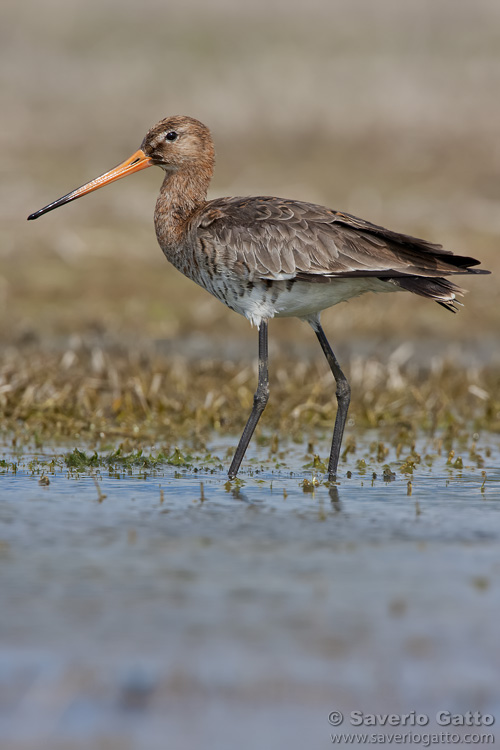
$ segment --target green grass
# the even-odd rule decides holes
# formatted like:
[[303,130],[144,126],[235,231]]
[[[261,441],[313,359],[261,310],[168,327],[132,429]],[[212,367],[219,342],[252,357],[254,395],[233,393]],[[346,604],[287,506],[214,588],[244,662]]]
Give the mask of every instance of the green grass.
[[[112,460],[118,464],[123,453],[128,461],[145,459],[137,452],[143,443],[161,443],[164,461],[181,464],[190,458],[175,452],[175,447],[187,444],[196,451],[205,450],[214,435],[239,435],[250,411],[256,382],[255,369],[237,361],[199,361],[178,357],[173,360],[143,351],[142,355],[102,351],[53,353],[32,346],[7,351],[0,369],[1,387],[2,433],[19,446],[34,442],[38,445],[53,441],[116,446],[122,444],[121,452],[113,454]],[[370,358],[345,369],[354,386],[347,433],[354,436],[366,429],[378,429],[382,440],[388,435],[391,444],[411,445],[415,434],[444,435],[444,449],[451,450],[460,433],[500,432],[500,373],[491,367],[458,368],[446,365],[432,370],[396,367],[393,361],[386,366]],[[298,363],[279,357],[271,369],[271,399],[261,421],[261,442],[269,444],[270,453],[280,453],[282,439],[299,442],[310,438],[312,455],[317,435],[330,435],[335,416],[336,404],[332,378],[324,363]],[[76,448],[71,461],[93,462],[93,457]],[[381,461],[385,457],[382,443],[376,450]],[[344,453],[353,450],[348,438],[344,445]]]

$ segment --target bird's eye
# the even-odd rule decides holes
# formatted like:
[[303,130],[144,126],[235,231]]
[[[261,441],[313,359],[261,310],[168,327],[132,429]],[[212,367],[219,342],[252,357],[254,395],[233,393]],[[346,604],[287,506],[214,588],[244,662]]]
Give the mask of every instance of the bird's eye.
[[166,140],[173,141],[177,139],[178,135],[178,133],[174,131],[170,131],[165,135]]

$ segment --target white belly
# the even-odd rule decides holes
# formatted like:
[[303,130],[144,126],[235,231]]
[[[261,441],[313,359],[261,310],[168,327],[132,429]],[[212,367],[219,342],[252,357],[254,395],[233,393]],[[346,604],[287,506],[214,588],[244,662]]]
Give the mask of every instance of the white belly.
[[241,296],[235,297],[231,301],[224,300],[233,309],[243,315],[254,325],[259,325],[262,319],[267,319],[275,317],[292,317],[307,318],[339,303],[367,292],[391,292],[398,291],[399,287],[395,285],[376,278],[364,278],[354,279],[333,279],[329,282],[325,283],[320,282],[316,283],[297,281],[288,289],[286,281],[276,281],[269,287],[262,281],[256,282],[253,288]]

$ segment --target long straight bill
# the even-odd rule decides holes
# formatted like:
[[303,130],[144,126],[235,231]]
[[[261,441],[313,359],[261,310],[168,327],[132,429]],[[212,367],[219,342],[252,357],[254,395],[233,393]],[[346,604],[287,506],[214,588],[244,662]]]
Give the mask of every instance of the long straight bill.
[[152,165],[151,159],[140,149],[129,158],[111,170],[98,177],[28,216],[28,220],[33,220],[50,211],[91,192],[101,187]]

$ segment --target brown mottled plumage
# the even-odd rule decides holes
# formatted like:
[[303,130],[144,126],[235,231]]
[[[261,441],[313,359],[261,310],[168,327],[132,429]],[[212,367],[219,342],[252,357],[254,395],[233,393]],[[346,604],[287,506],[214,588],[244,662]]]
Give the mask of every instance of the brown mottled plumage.
[[455,255],[436,244],[388,230],[354,216],[309,203],[273,197],[221,198],[206,202],[206,197],[214,166],[214,148],[209,129],[194,118],[175,116],[164,119],[148,132],[137,152],[117,167],[31,215],[32,219],[115,180],[152,165],[162,167],[165,175],[155,209],[155,226],[158,241],[168,260],[184,274],[202,286],[231,308],[244,315],[259,328],[259,381],[252,412],[239,443],[228,474],[232,478],[236,475],[253,432],[268,399],[267,323],[271,317],[296,316],[308,321],[315,331],[337,383],[338,408],[329,463],[329,477],[335,479],[351,390],[330,347],[320,324],[319,315],[323,309],[368,291],[381,292],[404,290],[432,299],[456,312],[456,296],[464,291],[444,277],[460,274],[489,272],[471,268],[480,262],[473,258]]

